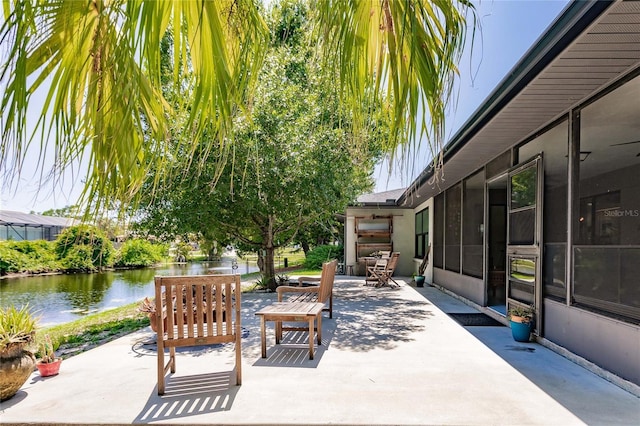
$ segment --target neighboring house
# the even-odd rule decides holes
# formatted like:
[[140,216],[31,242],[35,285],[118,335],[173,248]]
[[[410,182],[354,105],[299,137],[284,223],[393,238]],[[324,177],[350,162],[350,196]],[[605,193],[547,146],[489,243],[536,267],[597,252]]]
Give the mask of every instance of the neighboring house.
[[[443,151],[445,180],[436,185],[430,184],[434,170],[429,167],[395,201],[349,208],[346,215],[347,225],[358,216],[393,214],[391,242],[405,260],[399,274],[411,275],[421,260],[419,249],[425,237],[432,248],[427,281],[454,293],[504,321],[509,305],[532,304],[536,311],[535,333],[539,341],[559,351],[568,351],[638,386],[640,381],[640,1],[575,1],[569,5],[448,143]],[[355,263],[353,226],[345,235],[346,264]]]
[[51,241],[55,240],[62,230],[74,224],[74,219],[59,217],[45,216],[5,210],[0,210],[0,240],[12,240],[16,241],[31,240],[44,240]]

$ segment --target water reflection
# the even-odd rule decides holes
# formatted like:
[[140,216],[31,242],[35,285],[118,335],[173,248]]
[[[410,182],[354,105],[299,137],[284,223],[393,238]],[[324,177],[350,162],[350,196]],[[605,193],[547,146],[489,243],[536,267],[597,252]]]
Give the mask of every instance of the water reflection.
[[[143,299],[146,296],[152,296],[154,291],[153,281],[154,275],[182,275],[191,274],[196,275],[220,273],[232,273],[232,265],[231,260],[220,262],[209,262],[167,265],[159,268],[150,268],[109,272],[97,274],[73,274],[14,278],[0,280],[0,305],[4,307],[13,305],[20,307],[28,303],[32,310],[40,316],[40,325],[44,326],[68,322],[89,314],[110,309]],[[257,265],[241,262],[237,271],[243,274],[257,271]]]

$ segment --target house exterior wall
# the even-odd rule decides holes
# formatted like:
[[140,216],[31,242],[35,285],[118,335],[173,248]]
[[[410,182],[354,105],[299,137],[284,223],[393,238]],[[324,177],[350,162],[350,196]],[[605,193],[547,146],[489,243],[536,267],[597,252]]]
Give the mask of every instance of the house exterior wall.
[[19,241],[30,241],[41,240],[54,241],[64,228],[60,226],[53,226],[41,225],[37,226],[22,224],[14,224],[10,225],[0,225],[0,241],[6,240]]
[[43,240],[53,241],[66,228],[75,224],[75,220],[70,218],[47,216],[31,214],[6,210],[0,210],[0,240],[26,241],[27,240]]
[[399,276],[411,276],[413,272],[413,263],[414,243],[413,239],[414,219],[413,209],[383,208],[349,207],[346,212],[345,221],[345,235],[344,239],[345,261],[345,266],[353,265],[353,272],[357,273],[357,264],[355,244],[356,240],[355,225],[355,218],[358,217],[376,215],[380,216],[389,215],[393,216],[393,230],[392,235],[393,251],[400,252],[398,264],[394,275]]
[[[398,200],[398,205],[410,207],[413,218],[426,204],[416,205],[418,196],[430,198],[430,236],[433,283],[505,319],[507,305],[535,303],[537,336],[561,352],[565,349],[593,364],[640,387],[640,170],[640,143],[637,123],[640,119],[640,53],[627,39],[638,33],[636,1],[588,2],[573,1],[495,90],[448,143],[442,153],[449,179],[442,187],[429,184],[437,170],[428,167]],[[484,192],[484,212],[478,194]],[[410,219],[406,224],[416,232]],[[419,262],[414,258],[413,273]],[[394,232],[401,232],[394,223]]]
[[544,337],[548,340],[558,344],[571,352],[579,355],[632,383],[640,384],[640,327],[584,310],[574,308],[547,298],[544,302]]
[[453,272],[438,268],[433,268],[433,282],[438,285],[481,306],[485,305],[484,298],[485,293],[483,280],[455,272]]
[[[541,275],[537,278],[542,294],[539,315],[543,325],[537,335],[630,382],[640,386],[640,283],[637,278],[640,268],[640,186],[637,178],[640,165],[636,124],[640,118],[640,105],[636,102],[640,91],[640,69],[631,78],[597,94],[594,101],[584,100],[584,106],[557,123],[541,129],[535,137],[513,144],[513,168],[517,169],[534,155],[543,155],[545,181],[541,190],[545,202],[541,218],[544,234],[540,248]],[[460,271],[434,268],[433,277],[436,284],[480,306],[488,306],[486,281],[464,274],[464,262]],[[433,219],[444,221],[443,234],[460,220],[446,209]],[[578,173],[572,174],[566,166],[569,162]],[[569,161],[567,152],[580,153]],[[567,196],[567,188],[571,188],[574,196]],[[506,289],[509,294],[509,278]]]

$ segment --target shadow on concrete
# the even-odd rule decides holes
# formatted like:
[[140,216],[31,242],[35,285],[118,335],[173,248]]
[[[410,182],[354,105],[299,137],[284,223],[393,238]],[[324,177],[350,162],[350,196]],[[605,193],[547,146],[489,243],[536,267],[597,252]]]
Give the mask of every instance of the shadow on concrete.
[[157,385],[153,390],[146,404],[132,423],[147,423],[183,419],[193,416],[230,410],[240,387],[235,385],[235,375],[233,371],[186,376],[169,376],[166,381],[165,395],[157,396]]
[[334,299],[334,316],[339,323],[336,332],[335,347],[342,349],[346,349],[357,352],[365,352],[382,349],[392,350],[401,342],[408,342],[414,340],[411,336],[425,328],[424,320],[428,320],[434,314],[429,310],[430,302],[426,300],[407,300],[397,289],[366,287],[363,292],[362,281],[350,283],[341,283]]
[[273,335],[267,338],[267,358],[258,358],[253,364],[253,366],[266,367],[285,367],[308,368],[317,368],[322,358],[332,341],[336,328],[336,323],[334,319],[323,318],[322,325],[322,342],[320,346],[314,341],[314,360],[309,359],[309,349],[308,332],[300,331],[291,331],[283,333],[283,338],[280,344],[276,345],[274,339]]
[[[1,410],[5,410],[13,406],[18,404],[22,401],[28,396],[28,392],[27,392],[23,390],[18,390],[12,397],[8,399],[1,402],[0,404]],[[1,417],[0,415],[0,423],[3,423]]]

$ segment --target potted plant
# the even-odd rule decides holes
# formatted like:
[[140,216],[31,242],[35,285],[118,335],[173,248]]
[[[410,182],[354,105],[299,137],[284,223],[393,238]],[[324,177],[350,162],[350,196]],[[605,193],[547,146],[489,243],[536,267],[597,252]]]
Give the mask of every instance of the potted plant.
[[35,338],[36,326],[36,321],[31,314],[27,305],[18,310],[13,306],[6,308],[0,308],[0,402],[13,397],[33,372],[35,361],[31,346]]
[[40,358],[37,360],[36,365],[41,376],[44,377],[53,376],[58,374],[62,360],[62,358],[55,356],[55,351],[50,336],[46,334],[39,347],[39,352]]
[[534,313],[534,309],[532,305],[527,306],[515,305],[511,305],[508,313],[513,339],[520,342],[529,342]]
[[138,310],[147,315],[150,321],[150,325],[153,332],[157,332],[156,309],[155,302],[147,297],[146,297],[139,303]]
[[424,287],[424,285],[425,277],[422,275],[414,275],[413,277],[413,281],[414,281],[417,287]]
[[422,261],[418,269],[418,274],[414,275],[413,279],[417,287],[424,287],[424,283],[425,279],[424,274],[428,265],[428,261],[431,247],[429,244],[426,251]]
[[277,275],[277,277],[278,285],[282,286],[285,285],[289,285],[289,283],[290,279],[288,275],[284,274],[280,274],[282,275]]

